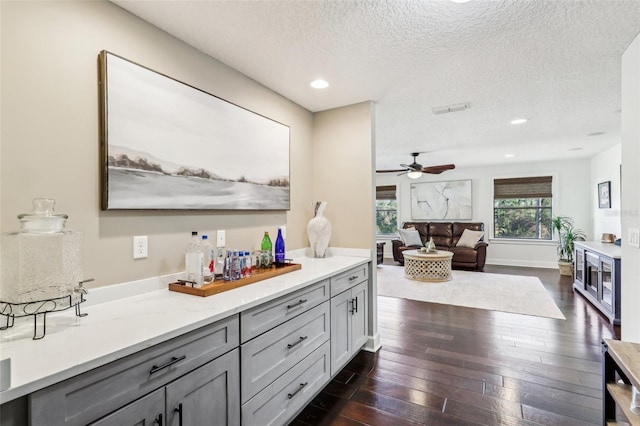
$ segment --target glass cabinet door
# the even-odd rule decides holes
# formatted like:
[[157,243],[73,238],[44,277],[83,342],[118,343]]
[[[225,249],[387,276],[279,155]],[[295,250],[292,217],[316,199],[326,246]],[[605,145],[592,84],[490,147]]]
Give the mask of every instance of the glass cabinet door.
[[600,264],[599,257],[588,252],[586,253],[585,270],[585,287],[587,291],[597,299],[598,299],[599,275],[599,270]]
[[575,281],[580,283],[584,286],[584,250],[577,248],[576,247],[574,255],[574,260],[575,264],[574,269],[575,277]]
[[610,310],[612,309],[613,301],[613,266],[611,262],[606,259],[601,259],[601,290],[600,301]]

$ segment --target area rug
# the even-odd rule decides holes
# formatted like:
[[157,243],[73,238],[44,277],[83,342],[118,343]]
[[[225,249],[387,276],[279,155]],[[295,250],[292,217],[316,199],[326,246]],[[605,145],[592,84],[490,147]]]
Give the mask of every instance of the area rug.
[[566,319],[560,310],[537,277],[484,273],[452,270],[452,281],[438,283],[410,280],[404,277],[404,268],[400,266],[386,265],[378,265],[377,272],[378,295],[436,303],[453,305],[559,319]]

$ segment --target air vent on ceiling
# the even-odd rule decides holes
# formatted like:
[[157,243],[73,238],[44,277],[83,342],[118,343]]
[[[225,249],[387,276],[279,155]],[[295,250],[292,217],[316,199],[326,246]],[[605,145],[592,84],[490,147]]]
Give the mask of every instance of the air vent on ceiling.
[[463,103],[447,105],[433,108],[432,109],[433,114],[443,114],[447,113],[463,111],[469,109],[470,107],[470,103],[466,102],[468,103]]

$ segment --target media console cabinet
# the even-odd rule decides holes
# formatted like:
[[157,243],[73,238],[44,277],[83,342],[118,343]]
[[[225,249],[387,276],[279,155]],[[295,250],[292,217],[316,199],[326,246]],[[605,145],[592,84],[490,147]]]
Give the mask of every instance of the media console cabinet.
[[12,356],[15,377],[11,388],[2,392],[3,425],[120,425],[124,424],[187,425],[211,424],[220,425],[283,425],[292,420],[368,341],[368,301],[372,261],[365,257],[336,256],[323,259],[303,258],[301,270],[205,298],[163,290],[87,307],[88,316],[78,319],[64,313],[49,320],[50,330],[42,341],[32,341],[29,332],[26,338],[3,342],[3,356]]
[[612,244],[596,242],[581,242],[574,243],[574,281],[573,288],[588,300],[609,319],[612,324],[620,326],[620,318],[621,290],[620,286],[621,272],[621,247]]

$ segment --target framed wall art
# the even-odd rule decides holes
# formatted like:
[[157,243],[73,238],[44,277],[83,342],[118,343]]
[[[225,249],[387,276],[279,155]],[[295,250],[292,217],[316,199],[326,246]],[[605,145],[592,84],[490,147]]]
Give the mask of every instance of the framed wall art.
[[411,215],[413,220],[469,220],[473,218],[472,211],[472,199],[471,180],[459,180],[455,181],[429,182],[411,184]]
[[289,167],[289,127],[162,74],[105,51],[99,54],[100,67],[101,147],[101,206],[103,210],[134,209],[247,210],[288,210],[290,206]]
[[611,208],[611,190],[610,192],[611,183],[610,181],[606,181],[598,184],[598,202],[599,208]]

